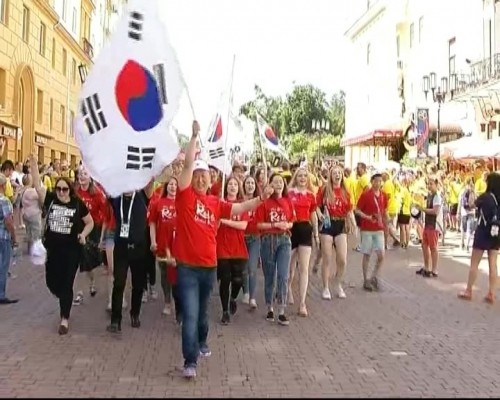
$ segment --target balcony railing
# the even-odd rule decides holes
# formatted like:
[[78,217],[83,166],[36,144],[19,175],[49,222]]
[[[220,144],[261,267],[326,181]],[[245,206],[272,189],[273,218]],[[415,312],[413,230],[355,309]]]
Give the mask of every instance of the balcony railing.
[[457,94],[463,94],[467,92],[495,82],[500,81],[500,53],[496,53],[492,58],[489,57],[470,65],[470,73],[457,73],[457,88],[455,92]]
[[83,38],[83,49],[84,51],[90,59],[93,59],[93,47],[91,43],[85,38]]

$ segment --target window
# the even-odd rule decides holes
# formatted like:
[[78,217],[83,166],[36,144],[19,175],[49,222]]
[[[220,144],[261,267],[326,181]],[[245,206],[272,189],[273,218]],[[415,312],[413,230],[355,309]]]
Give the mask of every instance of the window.
[[419,43],[421,43],[423,36],[423,32],[424,26],[423,15],[419,20],[419,30],[418,35]]
[[62,18],[65,22],[66,21],[67,13],[67,7],[66,3],[68,2],[64,1],[63,0],[62,13]]
[[72,73],[71,71],[72,77],[71,76],[73,85],[77,84],[76,83],[77,68],[77,64],[76,61],[73,57],[72,64]]
[[4,24],[7,24],[8,10],[8,6],[9,0],[0,0],[0,22]]
[[455,47],[456,42],[456,38],[453,38],[449,40],[449,76],[450,76],[455,73],[455,68],[456,50],[456,45]]
[[49,130],[52,130],[53,126],[53,118],[54,104],[53,99],[50,99],[49,110]]
[[62,68],[62,72],[64,76],[67,76],[67,50],[65,49],[63,49],[62,58],[62,64],[63,62]]
[[61,131],[62,133],[66,133],[66,123],[67,125],[66,116],[66,110],[64,105],[62,105],[60,106],[61,122]]
[[23,41],[28,42],[29,40],[30,17],[30,10],[25,6],[23,6],[23,12],[22,31],[22,35]]
[[54,37],[52,40],[52,68],[55,69],[56,65],[56,41]]
[[0,68],[0,109],[5,108],[6,104],[5,105],[6,99],[6,83],[7,83],[6,79],[7,77],[6,70]]
[[46,48],[46,25],[42,23],[40,25],[39,48],[39,51],[42,56],[45,56]]
[[74,111],[70,111],[70,137],[74,137],[74,130],[73,123],[75,118],[75,114]]
[[397,35],[396,40],[396,49],[398,61],[400,58],[400,37],[401,36]]
[[41,124],[42,122],[43,124],[43,106],[44,100],[43,93],[42,91],[38,89],[37,92],[37,108],[36,113],[37,119],[37,123]]
[[366,55],[366,64],[369,65],[370,63],[370,58],[371,44],[369,43],[367,44]]
[[77,9],[75,8],[73,8],[72,21],[72,30],[76,35],[77,25]]
[[413,22],[410,26],[410,48],[414,47],[413,46],[414,40],[414,25]]

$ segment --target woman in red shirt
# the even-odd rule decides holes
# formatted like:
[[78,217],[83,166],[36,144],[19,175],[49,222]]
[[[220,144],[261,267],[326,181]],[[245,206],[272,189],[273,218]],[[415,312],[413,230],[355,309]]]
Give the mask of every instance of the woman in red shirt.
[[169,281],[166,277],[174,275],[169,269],[175,268],[175,260],[172,260],[169,242],[174,236],[176,220],[176,213],[175,200],[177,189],[177,178],[171,177],[163,187],[159,198],[149,204],[149,219],[151,246],[151,251],[156,254],[160,272],[160,281],[164,296],[165,304],[162,315],[171,315],[171,299],[174,298],[177,321],[180,321],[180,307],[177,300],[177,294]]
[[268,308],[266,319],[271,322],[275,320],[273,304],[273,292],[275,284],[275,276],[277,276],[277,286],[276,290],[278,307],[278,323],[282,325],[289,325],[289,321],[285,314],[287,295],[291,249],[290,230],[295,220],[295,214],[292,203],[287,195],[286,183],[281,175],[275,173],[270,180],[270,184],[274,191],[272,196],[259,206],[256,213],[257,227],[262,231],[261,242],[261,256],[264,275],[265,295],[265,301]]
[[347,253],[347,233],[350,233],[355,225],[355,221],[353,211],[353,206],[349,194],[345,185],[343,171],[340,166],[335,166],[330,170],[326,184],[319,190],[317,198],[317,208],[318,218],[322,223],[322,227],[320,231],[320,240],[322,255],[322,273],[323,289],[322,298],[326,300],[331,300],[331,294],[329,288],[329,283],[331,275],[330,268],[335,262],[337,268],[334,280],[338,298],[347,298],[341,284],[345,272]]
[[[102,262],[99,246],[100,242],[101,232],[106,206],[106,199],[104,194],[101,190],[97,188],[90,176],[89,172],[81,165],[78,172],[78,179],[75,185],[75,192],[85,204],[94,221],[94,227],[87,239],[87,241],[82,251],[82,255],[80,263],[80,272],[85,272],[89,282],[89,292],[93,298],[97,292],[95,285],[95,277],[93,271],[96,267],[100,266]],[[80,305],[83,301],[83,291],[79,290],[73,302],[73,305]]]
[[[244,276],[243,289],[244,294],[242,302],[245,304],[250,304],[250,309],[255,310],[257,307],[255,296],[257,280],[257,270],[260,257],[260,250],[261,246],[260,235],[260,231],[257,227],[257,222],[255,218],[255,211],[248,211],[248,224],[245,233],[245,240],[248,253],[248,260],[246,264]],[[258,192],[256,182],[252,176],[248,176],[243,182],[243,196],[244,200],[249,200],[258,197]]]
[[[233,316],[237,310],[237,306],[236,299],[243,284],[243,273],[248,257],[244,234],[247,226],[247,213],[239,215],[233,215],[229,218],[221,218],[217,234],[217,278],[219,282],[219,291],[223,313],[221,323],[225,325],[230,322],[230,312]],[[229,203],[238,203],[242,199],[239,181],[233,176],[227,179],[225,186],[224,193],[225,200]]]
[[291,201],[295,211],[296,218],[291,231],[291,254],[288,293],[288,300],[289,304],[294,304],[294,300],[292,292],[292,285],[295,273],[297,262],[299,269],[299,292],[300,296],[299,311],[299,315],[305,317],[308,315],[307,308],[305,303],[307,294],[309,270],[309,262],[312,250],[312,237],[318,238],[318,225],[316,213],[316,200],[312,188],[307,169],[302,167],[297,169],[291,180],[288,195]]

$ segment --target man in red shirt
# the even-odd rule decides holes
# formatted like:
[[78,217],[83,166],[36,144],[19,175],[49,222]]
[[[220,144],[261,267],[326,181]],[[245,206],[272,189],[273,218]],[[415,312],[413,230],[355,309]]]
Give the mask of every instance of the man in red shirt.
[[173,244],[173,255],[176,260],[177,270],[177,282],[182,313],[182,350],[184,358],[184,378],[195,378],[198,356],[207,357],[212,355],[207,345],[207,340],[209,328],[208,321],[208,306],[213,284],[216,278],[217,252],[216,234],[220,219],[229,219],[233,215],[239,215],[253,210],[273,193],[272,187],[266,187],[261,196],[239,203],[230,203],[223,200],[219,197],[207,194],[210,184],[209,165],[202,159],[195,160],[197,148],[198,137],[200,128],[198,122],[194,120],[191,140],[186,149],[184,166],[178,178],[178,189],[176,197],[176,205],[177,219],[175,237]]
[[[358,201],[355,213],[360,217],[361,244],[360,249],[363,256],[362,264],[364,283],[364,289],[368,291],[378,290],[378,275],[384,259],[385,251],[385,245],[384,234],[388,219],[387,210],[388,201],[386,195],[381,191],[382,183],[382,175],[376,172],[371,178],[371,188],[363,192]],[[377,261],[371,278],[368,280],[368,268],[371,255],[374,251],[377,256]]]

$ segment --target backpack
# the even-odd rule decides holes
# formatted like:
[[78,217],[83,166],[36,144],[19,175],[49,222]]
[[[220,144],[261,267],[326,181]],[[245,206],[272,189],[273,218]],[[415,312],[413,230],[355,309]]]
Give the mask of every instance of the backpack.
[[496,211],[491,220],[492,221],[487,221],[483,213],[480,209],[480,220],[487,228],[488,233],[489,233],[495,247],[500,247],[500,215],[498,202],[495,196],[491,193],[489,193],[492,197],[495,203],[496,207]]
[[471,210],[474,208],[475,198],[473,191],[471,189],[467,189],[464,193],[462,197],[462,205],[465,210]]

